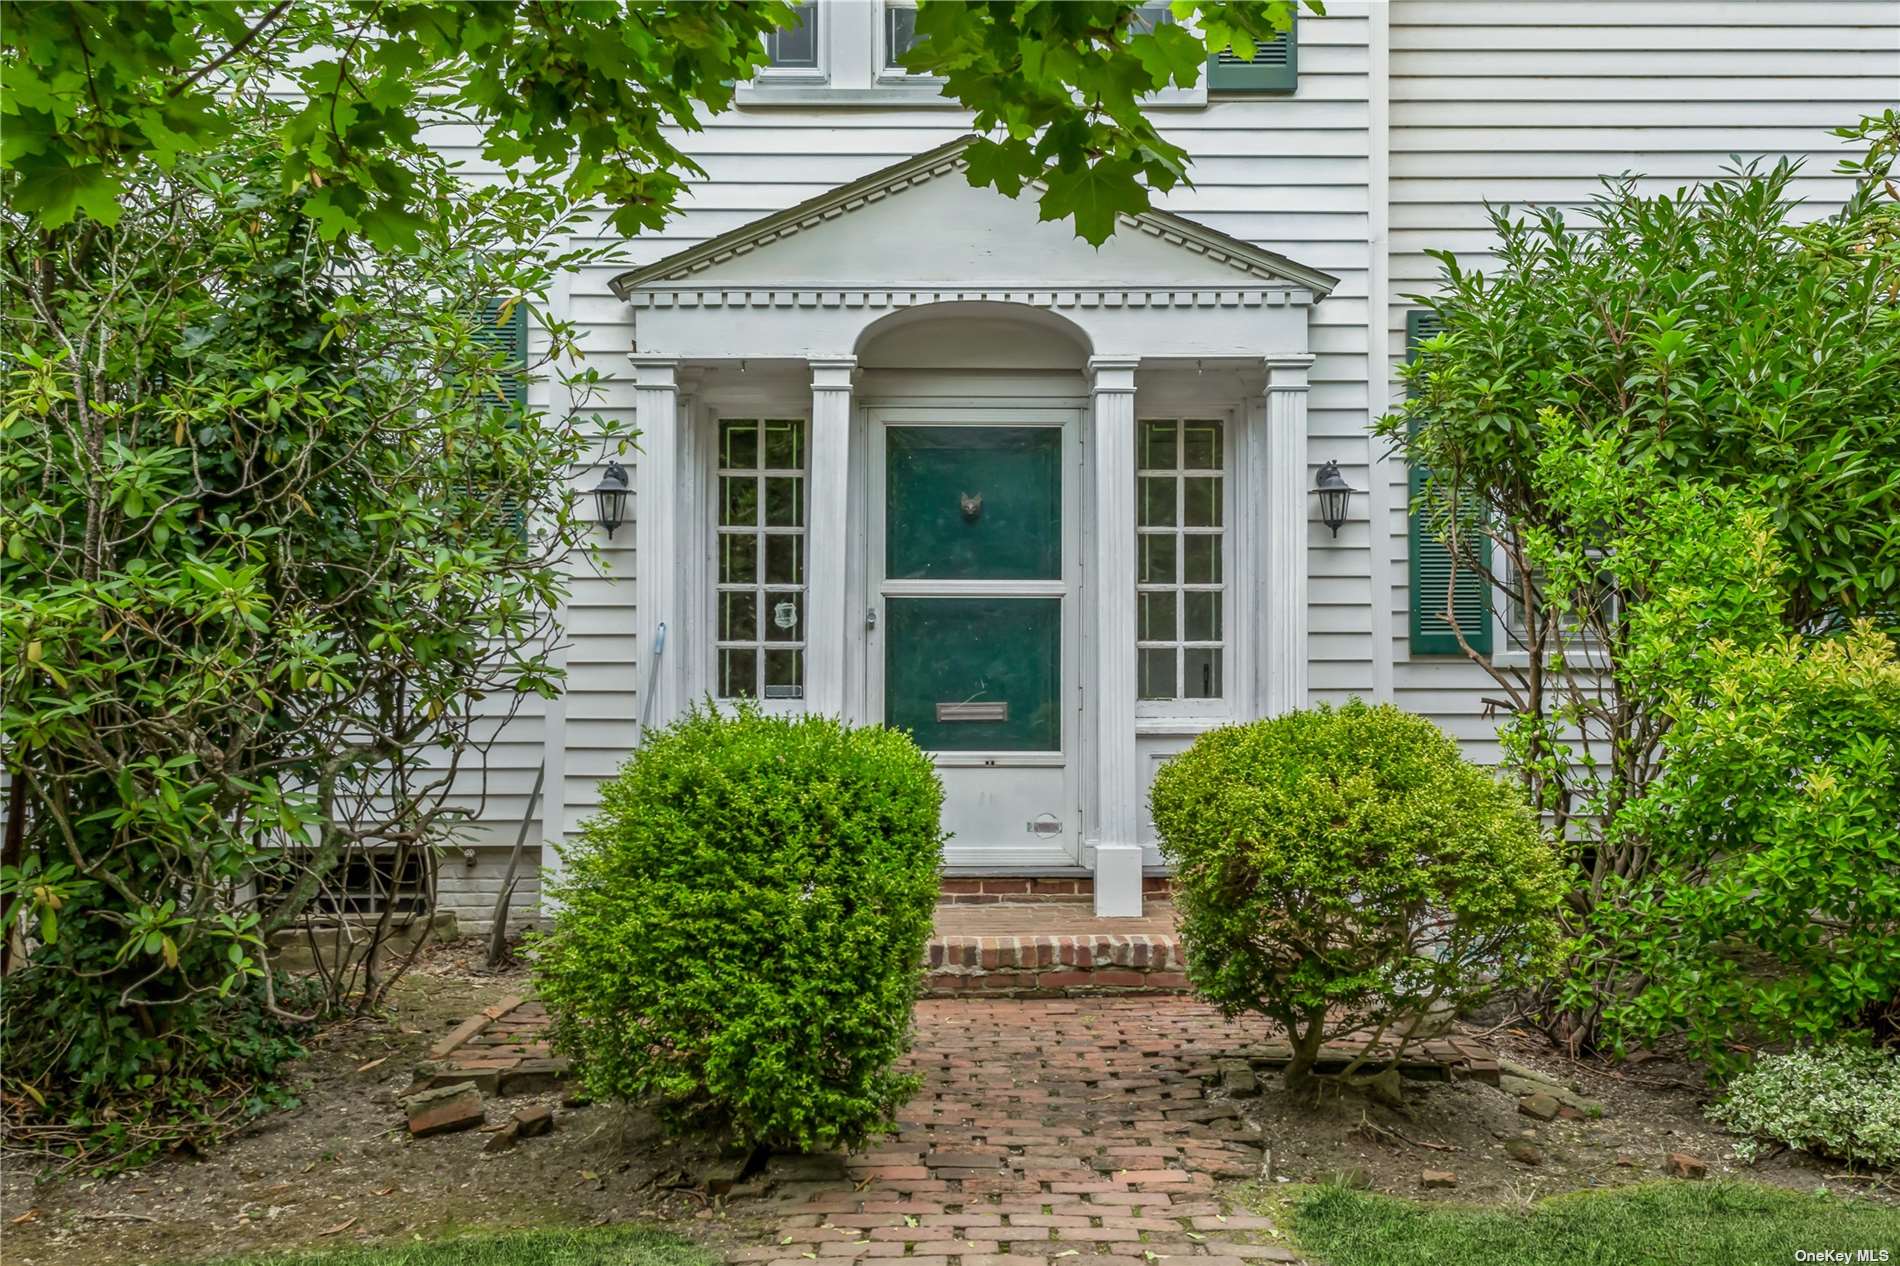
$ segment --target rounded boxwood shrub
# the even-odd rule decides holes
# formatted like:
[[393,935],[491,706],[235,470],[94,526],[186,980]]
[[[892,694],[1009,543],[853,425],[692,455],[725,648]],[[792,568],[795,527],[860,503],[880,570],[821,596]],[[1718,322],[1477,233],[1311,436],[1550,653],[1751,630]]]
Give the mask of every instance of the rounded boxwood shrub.
[[1518,791],[1462,758],[1455,744],[1426,720],[1389,707],[1355,703],[1210,731],[1158,772],[1150,798],[1164,852],[1175,866],[1174,887],[1191,984],[1228,1014],[1259,1011],[1284,1026],[1294,1051],[1285,1076],[1289,1087],[1306,1085],[1323,1042],[1361,1028],[1377,1034],[1395,1055],[1418,1036],[1427,1017],[1474,1003],[1494,990],[1528,983],[1550,969],[1560,940],[1555,914],[1564,887],[1554,853]]
[[535,977],[552,1016],[555,1048],[572,1056],[590,1097],[649,1103],[675,1128],[724,1132],[735,1145],[815,1149],[854,1144],[888,1122],[915,1084],[894,1069],[907,1041],[937,894],[942,790],[930,762],[904,734],[881,728],[850,728],[831,718],[776,718],[745,707],[732,717],[707,708],[654,733],[602,793],[601,809],[566,856],[567,877],[550,888],[557,904],[552,934],[541,943]]

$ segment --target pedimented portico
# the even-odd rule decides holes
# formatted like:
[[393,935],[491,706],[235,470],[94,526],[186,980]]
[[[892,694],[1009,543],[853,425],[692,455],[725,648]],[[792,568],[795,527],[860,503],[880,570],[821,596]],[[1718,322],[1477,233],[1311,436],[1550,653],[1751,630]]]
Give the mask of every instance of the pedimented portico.
[[643,648],[664,622],[668,641],[651,672],[653,724],[702,695],[903,726],[933,753],[946,786],[947,867],[972,873],[1092,874],[1101,914],[1139,914],[1142,870],[1161,861],[1145,838],[1145,791],[1155,763],[1204,728],[1305,702],[1308,316],[1333,278],[1165,212],[1130,216],[1099,250],[1037,217],[1036,203],[969,186],[957,141],[619,277],[613,289],[633,310],[640,453],[636,469],[635,602]]

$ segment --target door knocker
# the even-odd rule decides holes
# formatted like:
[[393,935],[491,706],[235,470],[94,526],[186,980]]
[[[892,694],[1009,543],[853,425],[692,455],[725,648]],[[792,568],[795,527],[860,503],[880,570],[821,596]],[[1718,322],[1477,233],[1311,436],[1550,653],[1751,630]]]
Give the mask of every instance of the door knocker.
[[974,523],[979,517],[982,510],[982,494],[969,494],[959,492],[960,511],[965,522]]

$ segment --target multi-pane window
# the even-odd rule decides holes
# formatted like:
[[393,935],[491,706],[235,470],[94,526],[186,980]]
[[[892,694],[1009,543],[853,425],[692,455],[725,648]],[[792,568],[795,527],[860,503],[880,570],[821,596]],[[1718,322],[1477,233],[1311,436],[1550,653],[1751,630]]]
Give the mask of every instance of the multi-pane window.
[[802,699],[806,565],[806,423],[802,420],[725,420],[719,422],[716,545],[717,694],[723,698]]
[[[1529,579],[1546,617],[1554,619],[1562,641],[1568,649],[1585,649],[1596,646],[1602,631],[1615,625],[1620,607],[1614,576],[1606,566],[1588,584],[1567,596],[1552,593],[1549,579],[1541,570],[1533,569]],[[1511,582],[1505,606],[1505,626],[1511,647],[1524,650],[1530,644],[1522,587]],[[1548,652],[1558,648],[1547,640],[1544,650]],[[1593,559],[1600,557],[1600,552],[1592,550],[1588,555]]]
[[815,0],[793,4],[797,19],[794,25],[776,29],[765,36],[766,49],[771,67],[781,69],[816,69],[819,64],[818,53],[819,19]]
[[1225,566],[1224,505],[1224,427],[1219,419],[1143,420],[1138,424],[1137,521],[1137,613],[1138,697],[1144,700],[1219,699],[1223,692]]
[[907,3],[896,0],[886,0],[883,9],[883,59],[885,72],[905,72],[900,58],[919,41],[916,29],[917,7],[914,1]]

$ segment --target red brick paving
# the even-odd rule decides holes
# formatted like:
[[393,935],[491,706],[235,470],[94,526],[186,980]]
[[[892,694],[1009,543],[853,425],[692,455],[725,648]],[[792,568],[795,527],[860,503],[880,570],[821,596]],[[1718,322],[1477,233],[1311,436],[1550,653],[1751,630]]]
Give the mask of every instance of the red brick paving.
[[413,1090],[473,1080],[485,1094],[534,1093],[551,1089],[569,1073],[570,1061],[554,1055],[547,1041],[548,1014],[540,1000],[510,997],[467,1019],[431,1046],[427,1060],[417,1068]]
[[902,1266],[1159,1266],[1159,1258],[1193,1258],[1196,1266],[1236,1266],[1297,1260],[1291,1252],[1265,1241],[1268,1223],[1228,1212],[1216,1183],[1258,1175],[1262,1157],[1257,1137],[1232,1103],[1203,1094],[1219,1063],[1261,1040],[1261,1026],[1223,1020],[1211,1007],[1180,996],[1147,996],[1072,1000],[933,999],[919,1003],[910,1068],[924,1080],[918,1095],[899,1113],[899,1131],[847,1160],[847,1181],[782,1181],[773,1192],[780,1211],[771,1243],[729,1253],[729,1262],[797,1266],[839,1258],[902,1258]]
[[[1228,1212],[1216,1184],[1257,1176],[1263,1160],[1259,1140],[1233,1101],[1207,1093],[1236,1063],[1259,1065],[1283,1045],[1261,1021],[1228,1021],[1204,1003],[1179,994],[1064,998],[933,998],[919,1002],[907,1068],[921,1078],[921,1090],[899,1113],[897,1131],[847,1158],[779,1158],[767,1171],[771,1240],[729,1253],[729,1263],[799,1266],[841,1259],[902,1258],[890,1266],[1161,1266],[1161,1258],[1192,1258],[1192,1266],[1245,1266],[1298,1259],[1273,1242],[1263,1219]],[[546,1064],[542,1004],[509,999],[448,1034],[419,1072],[440,1084],[477,1074],[497,1062],[525,1070]],[[1415,1059],[1444,1075],[1496,1077],[1495,1056],[1457,1039],[1426,1043]],[[1328,1046],[1341,1059],[1361,1046],[1350,1039]],[[512,1074],[503,1070],[499,1089],[509,1094]]]

